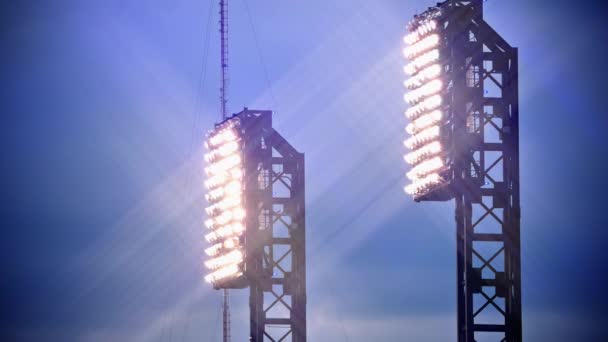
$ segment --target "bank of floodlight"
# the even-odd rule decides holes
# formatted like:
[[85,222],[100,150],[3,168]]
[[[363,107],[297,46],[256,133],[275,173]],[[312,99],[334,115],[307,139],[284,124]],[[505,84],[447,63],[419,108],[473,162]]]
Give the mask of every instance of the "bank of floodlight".
[[205,251],[208,257],[204,264],[208,271],[205,280],[216,287],[220,287],[227,282],[233,281],[243,276],[245,253],[242,240],[242,236],[245,230],[245,216],[243,186],[244,167],[243,162],[242,139],[239,128],[239,120],[235,118],[227,121],[218,126],[210,134],[205,144],[207,151],[205,158],[207,165],[205,172],[207,177],[205,184],[207,191],[205,197],[209,204],[206,210],[208,218],[205,222],[206,230],[205,239],[211,245]]
[[406,60],[404,71],[408,77],[404,83],[406,90],[404,99],[409,107],[405,112],[408,123],[405,129],[409,137],[403,142],[408,151],[404,157],[405,162],[412,168],[406,175],[409,182],[405,188],[406,192],[417,200],[435,190],[445,185],[449,182],[446,172],[449,168],[448,157],[448,140],[446,136],[444,127],[446,123],[447,83],[444,72],[445,68],[442,58],[442,51],[445,45],[445,38],[438,20],[442,13],[438,10],[411,22],[408,26],[409,33],[404,37],[405,47],[402,52]]

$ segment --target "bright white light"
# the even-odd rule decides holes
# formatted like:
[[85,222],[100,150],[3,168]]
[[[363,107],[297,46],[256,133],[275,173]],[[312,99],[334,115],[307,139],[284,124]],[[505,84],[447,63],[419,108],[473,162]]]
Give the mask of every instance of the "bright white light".
[[234,250],[226,254],[209,260],[205,262],[205,266],[210,269],[216,269],[228,265],[238,263],[243,261],[243,253],[238,250]]
[[419,70],[432,63],[440,59],[440,54],[438,49],[433,49],[417,57],[405,66],[404,70],[407,74],[412,75],[416,73]]
[[[411,32],[403,39],[407,46],[403,49],[403,54],[410,61],[404,68],[404,72],[411,76],[403,84],[409,91],[404,94],[404,99],[410,106],[405,112],[406,117],[411,121],[405,129],[410,136],[404,141],[404,145],[410,150],[404,157],[405,161],[413,167],[406,175],[412,182],[404,188],[408,194],[415,196],[420,195],[434,187],[446,183],[440,174],[446,167],[446,151],[441,138],[444,116],[442,107],[444,92],[447,87],[442,77],[444,69],[440,61],[441,57],[440,52],[442,41],[439,23],[435,20],[427,20],[423,22],[416,20],[416,29]],[[437,18],[437,14],[431,18]]]
[[406,36],[404,38],[404,42],[409,45],[413,44],[420,40],[423,36],[433,31],[437,28],[437,22],[433,20],[428,22],[427,22],[420,25],[417,29]]
[[211,201],[215,199],[217,199],[223,196],[224,196],[224,188],[216,188],[216,189],[209,191],[205,196],[207,200],[207,201]]
[[442,120],[443,116],[442,112],[439,110],[435,110],[427,114],[422,115],[412,122],[406,126],[406,132],[413,135],[422,130],[438,123]]
[[435,157],[425,161],[415,166],[411,171],[407,173],[407,177],[411,180],[415,181],[416,180],[424,177],[429,174],[437,172],[442,169],[445,165],[441,157]]
[[217,240],[218,238],[218,236],[215,231],[213,231],[205,235],[205,240],[210,243],[211,243]]
[[404,82],[404,86],[409,89],[412,89],[423,85],[425,81],[431,80],[441,75],[442,70],[441,65],[437,64],[433,64],[421,70],[414,76],[410,78]]
[[240,181],[232,181],[225,186],[224,189],[225,196],[234,196],[240,194],[242,190],[242,186]]
[[224,225],[231,221],[233,217],[232,212],[233,211],[223,211],[219,216],[215,217],[216,222],[220,225]]
[[421,87],[407,93],[404,96],[405,101],[412,105],[418,102],[423,98],[428,96],[433,95],[441,91],[443,87],[443,82],[439,79],[435,79],[422,86]]
[[440,135],[440,126],[432,126],[417,134],[412,136],[405,141],[404,144],[407,148],[412,149],[416,148],[426,143],[437,139]]
[[422,179],[418,179],[405,187],[405,192],[410,195],[414,196],[422,194],[425,191],[434,186],[440,185],[446,182],[439,174],[435,173],[429,175]]
[[433,31],[437,28],[438,25],[436,21],[434,20],[432,20],[421,24],[417,29],[417,31],[421,36],[429,33]]
[[430,156],[435,155],[442,152],[442,144],[438,141],[434,141],[419,148],[407,154],[404,158],[407,163],[411,165],[415,165],[422,160]]
[[210,190],[219,186],[226,182],[229,178],[224,174],[219,174],[210,178],[206,181],[205,182],[205,187]]
[[217,244],[213,245],[205,250],[205,253],[209,256],[216,256],[223,246],[222,242]]
[[244,208],[240,207],[239,208],[235,208],[232,213],[233,216],[235,220],[240,220],[244,219],[246,214]]
[[223,143],[224,143],[236,140],[238,137],[231,127],[229,127],[222,130],[209,139],[209,144],[211,147],[215,147]]
[[205,226],[209,229],[213,228],[214,224],[214,220],[212,218],[208,218],[210,219],[205,220]]
[[211,176],[223,174],[228,170],[234,167],[241,166],[241,157],[239,154],[233,153],[220,160],[216,161],[204,170]]
[[228,278],[234,278],[238,277],[243,274],[237,264],[233,264],[228,266],[227,266],[205,276],[205,280],[209,283],[215,283],[221,280]]
[[424,112],[436,109],[442,104],[442,95],[434,95],[429,97],[423,101],[414,106],[407,109],[405,113],[408,119],[412,120],[422,115]]
[[210,205],[205,209],[209,218],[205,221],[205,225],[210,231],[205,235],[205,239],[213,245],[204,250],[206,254],[213,258],[206,260],[205,265],[211,272],[204,278],[209,282],[213,283],[242,275],[240,266],[244,258],[242,248],[239,242],[239,238],[245,230],[243,222],[245,215],[243,191],[243,160],[238,130],[238,121],[232,121],[217,129],[215,134],[208,139],[206,146],[209,150],[205,157],[209,165],[204,169],[208,177],[204,184],[208,190],[205,196]]
[[440,39],[439,35],[435,34],[432,34],[419,41],[416,43],[405,48],[403,51],[404,56],[409,59],[423,52],[439,45]]
[[404,39],[403,38],[405,44],[409,45],[413,44],[419,40],[420,38],[419,32],[415,31],[405,36]]
[[227,224],[220,226],[213,231],[205,235],[205,239],[209,242],[214,242],[226,238],[232,238],[240,236],[244,230],[244,225],[239,222],[234,222],[236,223]]
[[224,241],[223,246],[226,249],[231,249],[235,248],[238,244],[238,239],[234,238],[232,238]]

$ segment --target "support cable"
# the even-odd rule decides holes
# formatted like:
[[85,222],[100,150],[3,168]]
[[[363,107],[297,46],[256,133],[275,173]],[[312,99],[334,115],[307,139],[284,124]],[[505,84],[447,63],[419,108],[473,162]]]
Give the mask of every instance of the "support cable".
[[262,51],[257,34],[254,23],[252,14],[249,7],[247,0],[242,0],[247,13],[250,26],[252,32],[254,37],[254,41],[259,61],[261,65],[268,88],[270,92],[271,102],[272,107],[274,112],[278,112],[276,109],[276,99],[274,95],[274,91],[270,79],[268,69],[263,56]]

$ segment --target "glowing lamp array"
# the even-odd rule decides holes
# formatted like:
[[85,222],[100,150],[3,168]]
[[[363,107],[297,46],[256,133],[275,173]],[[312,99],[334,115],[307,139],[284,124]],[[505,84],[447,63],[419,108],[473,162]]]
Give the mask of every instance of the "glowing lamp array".
[[405,130],[409,136],[403,143],[409,151],[404,157],[405,162],[410,165],[411,169],[406,175],[410,182],[405,188],[406,193],[415,197],[421,196],[446,182],[441,173],[446,170],[445,149],[442,139],[442,126],[444,122],[443,105],[443,95],[445,87],[442,77],[443,68],[440,59],[440,52],[442,40],[439,24],[434,20],[427,20],[416,24],[404,39],[406,46],[403,50],[404,56],[408,61],[403,71],[410,77],[403,83],[407,90],[404,96],[404,100],[409,106],[405,113],[406,118],[410,121]]
[[238,121],[228,121],[214,131],[206,142],[207,152],[204,158],[209,165],[204,169],[207,176],[205,183],[207,191],[205,196],[210,205],[205,210],[208,218],[204,223],[208,231],[205,235],[206,241],[212,245],[204,250],[208,257],[204,265],[210,272],[204,277],[207,282],[215,284],[242,276],[242,265],[244,261],[244,252],[239,238],[245,230],[245,210],[243,206],[243,160],[238,129]]

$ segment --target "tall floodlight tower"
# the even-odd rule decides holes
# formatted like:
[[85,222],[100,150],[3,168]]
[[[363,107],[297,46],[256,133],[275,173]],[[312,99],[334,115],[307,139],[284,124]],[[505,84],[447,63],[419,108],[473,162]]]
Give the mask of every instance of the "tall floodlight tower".
[[205,251],[208,256],[205,266],[210,270],[205,279],[217,289],[237,289],[250,288],[250,342],[272,341],[306,342],[306,290],[305,243],[304,156],[293,148],[272,126],[272,112],[264,110],[250,110],[246,108],[241,112],[231,116],[217,124],[209,134],[206,143],[208,151],[205,157],[207,163],[206,198],[210,204],[206,209],[208,219],[204,222],[207,229],[205,238],[210,245]]
[[410,105],[405,114],[408,120],[405,161],[411,168],[407,174],[409,183],[404,189],[416,201],[445,201],[454,199],[456,208],[457,258],[458,342],[491,341],[521,342],[522,335],[520,244],[519,133],[517,49],[512,47],[483,20],[483,0],[462,1],[450,0],[441,3],[414,17],[409,24],[403,52],[408,62],[403,70],[407,73],[405,101]]

